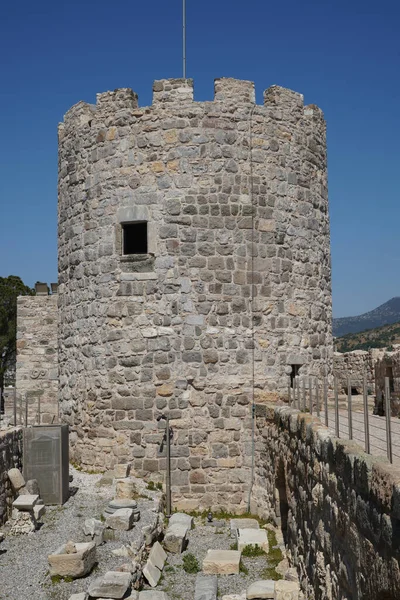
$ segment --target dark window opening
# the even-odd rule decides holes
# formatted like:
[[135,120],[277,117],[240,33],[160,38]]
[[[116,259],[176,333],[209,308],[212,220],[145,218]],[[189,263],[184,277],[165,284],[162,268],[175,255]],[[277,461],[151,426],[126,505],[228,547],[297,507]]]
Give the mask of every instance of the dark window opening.
[[296,364],[292,364],[291,366],[292,370],[290,376],[290,384],[292,389],[294,385],[294,380],[299,374],[299,370],[301,366],[302,365]]
[[148,254],[147,227],[147,222],[138,222],[136,223],[122,224],[123,236],[123,255],[142,254]]

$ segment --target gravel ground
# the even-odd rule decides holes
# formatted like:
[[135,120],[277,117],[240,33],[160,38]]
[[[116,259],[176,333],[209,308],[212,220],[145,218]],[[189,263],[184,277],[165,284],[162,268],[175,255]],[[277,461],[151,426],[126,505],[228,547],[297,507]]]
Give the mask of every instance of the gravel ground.
[[0,600],[67,600],[71,594],[87,590],[92,580],[110,570],[129,561],[126,557],[113,556],[112,551],[119,548],[125,543],[130,543],[138,540],[143,526],[149,525],[154,516],[152,500],[143,498],[137,500],[142,518],[130,532],[115,532],[119,539],[108,541],[97,549],[97,557],[98,565],[89,576],[70,582],[53,583],[48,573],[47,556],[68,540],[84,541],[82,530],[85,519],[90,517],[99,518],[107,504],[114,496],[114,489],[111,485],[98,487],[96,483],[100,480],[101,475],[92,475],[76,471],[72,466],[69,473],[73,474],[72,491],[77,490],[63,506],[47,507],[47,512],[43,519],[43,526],[33,534],[14,537],[8,535],[7,523],[2,529],[6,534],[6,539],[0,546]]
[[[236,539],[230,538],[229,520],[227,520],[224,528],[217,528],[205,525],[203,519],[195,518],[195,528],[188,533],[188,545],[185,551],[180,555],[169,554],[164,569],[162,578],[156,589],[166,591],[170,600],[190,600],[194,599],[195,582],[197,574],[186,573],[183,568],[183,557],[190,552],[196,557],[201,568],[208,549],[222,549],[229,550]],[[218,576],[218,598],[226,594],[239,594],[246,590],[249,585],[259,579],[263,579],[262,572],[269,566],[267,554],[265,556],[250,558],[242,557],[242,562],[248,570],[248,574]],[[144,589],[151,589],[146,585]]]

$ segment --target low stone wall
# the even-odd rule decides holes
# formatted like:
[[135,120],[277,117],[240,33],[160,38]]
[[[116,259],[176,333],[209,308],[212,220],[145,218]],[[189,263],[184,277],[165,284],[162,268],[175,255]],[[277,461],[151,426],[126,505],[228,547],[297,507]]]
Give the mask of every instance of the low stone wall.
[[375,412],[382,415],[385,414],[384,398],[385,388],[385,377],[389,378],[391,405],[391,412],[392,416],[400,416],[400,346],[395,346],[395,350],[391,352],[387,351],[385,353],[375,364],[376,396]]
[[22,468],[22,438],[23,436],[21,428],[14,428],[7,431],[0,431],[0,526],[6,521],[11,511],[11,505],[14,499],[15,499],[7,473],[12,468]]
[[21,405],[21,398],[23,399],[22,418],[25,419],[25,398],[28,398],[28,425],[43,424],[58,423],[58,349],[57,326],[58,321],[57,306],[57,294],[51,295],[21,296],[17,298],[17,346],[16,383],[18,398],[18,419]]
[[337,439],[314,417],[286,407],[264,406],[256,406],[256,438],[255,477],[252,494],[251,510],[264,518],[273,517],[281,524],[290,562],[297,568],[305,596],[309,600],[394,600],[400,598],[400,469],[364,453],[354,442]]
[[334,374],[338,380],[338,385],[339,393],[347,394],[348,382],[348,377],[351,377],[351,386],[354,393],[362,394],[363,390],[363,384],[364,372],[366,375],[369,394],[375,393],[375,379],[374,366],[377,359],[381,357],[384,351],[380,349],[372,349],[368,351],[358,350],[343,353],[337,352],[334,353]]

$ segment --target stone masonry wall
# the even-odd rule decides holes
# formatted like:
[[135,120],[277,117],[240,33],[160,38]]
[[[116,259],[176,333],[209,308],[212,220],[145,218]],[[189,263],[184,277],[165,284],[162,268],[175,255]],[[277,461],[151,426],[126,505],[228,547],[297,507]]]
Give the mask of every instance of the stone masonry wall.
[[385,351],[379,360],[375,362],[376,397],[376,412],[381,415],[385,414],[385,409],[383,400],[385,392],[385,378],[389,376],[390,384],[391,412],[392,416],[400,416],[400,346],[395,346],[394,351]]
[[252,510],[265,517],[277,517],[282,526],[291,564],[297,568],[307,600],[394,600],[400,598],[400,469],[384,460],[367,455],[354,442],[338,439],[315,418],[286,407],[257,406],[256,473],[252,496]]
[[[24,402],[28,398],[28,425],[39,424],[39,412],[41,424],[49,424],[58,422],[58,340],[57,325],[58,321],[57,300],[57,294],[51,295],[21,296],[17,298],[17,346],[16,385],[18,401],[18,419],[20,415],[20,398]],[[23,419],[25,419],[25,408],[23,408]]]
[[[251,421],[250,408],[254,396],[264,399],[286,393],[288,377],[294,365],[301,365],[300,374],[320,375],[331,370],[332,350],[331,321],[331,286],[325,128],[322,112],[314,105],[304,107],[302,95],[274,85],[264,93],[264,106],[256,106],[253,82],[221,79],[215,81],[215,97],[213,102],[194,102],[192,80],[155,81],[152,106],[139,108],[136,94],[127,88],[99,94],[96,107],[80,102],[69,111],[59,129],[59,203],[60,395],[63,420],[71,425],[71,456],[82,465],[108,469],[118,462],[132,460],[137,475],[162,478],[165,460],[159,450],[162,424],[155,419],[161,411],[169,411],[174,431],[173,446],[174,499],[198,507],[229,505],[235,510],[244,509],[249,483]],[[122,241],[126,224],[147,222],[148,253],[124,255]]]
[[361,395],[363,392],[363,379],[365,374],[367,378],[367,384],[370,394],[375,393],[375,363],[382,354],[382,350],[378,349],[372,349],[368,351],[359,350],[343,353],[335,352],[333,359],[333,368],[334,374],[338,379],[338,383],[339,393],[343,393],[347,394],[348,382],[348,377],[351,377],[351,387]]
[[4,524],[11,512],[11,505],[15,498],[11,486],[7,473],[12,468],[22,469],[22,429],[18,428],[14,428],[6,431],[0,431],[0,525]]

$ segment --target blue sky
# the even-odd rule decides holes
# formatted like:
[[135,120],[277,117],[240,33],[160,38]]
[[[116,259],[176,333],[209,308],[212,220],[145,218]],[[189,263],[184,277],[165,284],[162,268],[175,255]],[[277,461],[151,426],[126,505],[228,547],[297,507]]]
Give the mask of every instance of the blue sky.
[[[400,172],[400,77],[400,3],[394,0],[299,1],[271,2],[264,0],[187,0],[188,76],[194,78],[196,100],[212,100],[214,77],[229,76],[256,81],[257,101],[261,102],[263,90],[275,83],[305,94],[305,102],[317,104],[323,109],[328,125],[329,194],[330,200],[334,316],[345,316],[364,312],[400,293],[399,180]],[[43,0],[14,2],[4,0],[0,16],[0,276],[20,275],[26,283],[57,281],[56,240],[57,199],[57,124],[71,106],[80,100],[94,103],[96,93],[119,87],[130,87],[138,93],[140,105],[150,104],[153,79],[181,76],[181,0],[155,0],[151,2],[88,0],[62,2]]]

